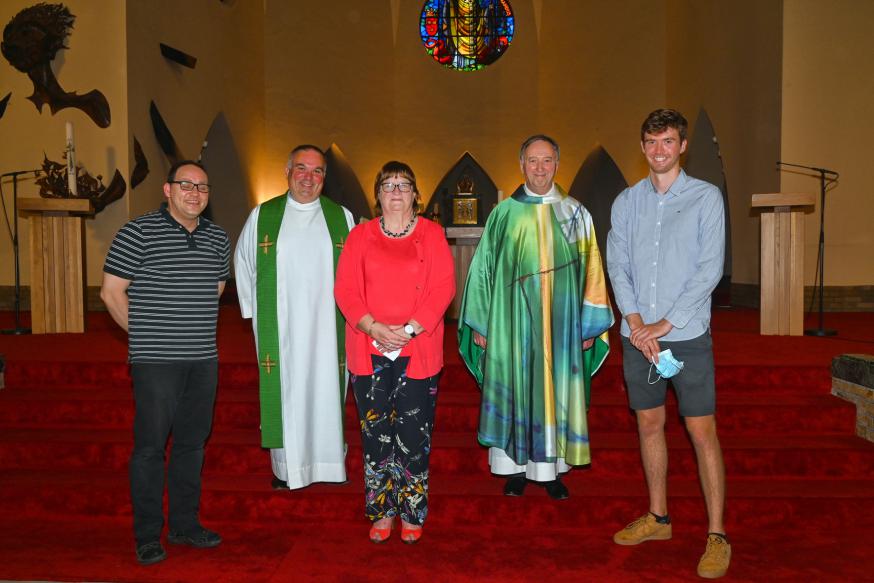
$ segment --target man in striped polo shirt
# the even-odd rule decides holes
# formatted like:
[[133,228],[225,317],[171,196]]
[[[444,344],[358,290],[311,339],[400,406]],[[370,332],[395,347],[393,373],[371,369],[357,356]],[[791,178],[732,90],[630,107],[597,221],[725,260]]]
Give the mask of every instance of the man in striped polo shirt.
[[203,548],[218,546],[222,537],[200,525],[198,515],[205,442],[211,430],[218,369],[216,334],[219,298],[229,277],[230,244],[226,231],[200,215],[207,205],[210,187],[202,164],[188,160],[173,164],[162,190],[167,200],[157,209],[127,223],[116,235],[106,258],[101,296],[115,322],[129,333],[129,356],[135,403],[134,444],[129,467],[137,561],[143,565],[156,563],[167,557],[159,539],[163,526],[164,451],[172,427],[173,443],[168,472],[169,542]]

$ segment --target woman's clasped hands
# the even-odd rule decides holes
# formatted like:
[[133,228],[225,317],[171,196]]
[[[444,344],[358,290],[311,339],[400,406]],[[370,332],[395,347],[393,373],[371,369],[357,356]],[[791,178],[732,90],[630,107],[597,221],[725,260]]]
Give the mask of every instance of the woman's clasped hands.
[[411,340],[411,336],[404,332],[404,325],[389,325],[379,322],[374,321],[370,328],[369,333],[376,343],[377,349],[384,353],[390,352],[401,349]]

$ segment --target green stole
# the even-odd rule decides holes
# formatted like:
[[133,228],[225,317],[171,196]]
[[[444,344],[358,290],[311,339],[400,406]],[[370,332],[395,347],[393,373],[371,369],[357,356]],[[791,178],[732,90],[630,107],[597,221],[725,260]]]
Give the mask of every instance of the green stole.
[[[282,417],[279,333],[278,333],[276,243],[287,203],[288,192],[262,203],[257,226],[259,252],[256,253],[256,281],[257,327],[262,448],[280,448],[284,447]],[[333,266],[335,275],[339,257],[349,230],[343,207],[325,197],[318,197],[330,235],[333,253]],[[339,309],[335,305],[336,315],[337,346],[341,407],[338,413],[342,419],[345,391],[345,321]]]

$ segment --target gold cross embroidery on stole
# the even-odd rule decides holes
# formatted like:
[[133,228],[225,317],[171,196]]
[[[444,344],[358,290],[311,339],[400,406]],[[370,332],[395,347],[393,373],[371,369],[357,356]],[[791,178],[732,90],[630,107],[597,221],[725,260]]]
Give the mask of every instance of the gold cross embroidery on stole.
[[269,247],[271,247],[275,244],[269,240],[269,234],[265,234],[262,242],[257,245],[263,249],[264,254],[267,255],[269,251]]
[[277,362],[271,360],[269,353],[268,353],[263,361],[260,362],[260,365],[265,368],[266,368],[268,376],[271,372],[272,368],[277,367]]

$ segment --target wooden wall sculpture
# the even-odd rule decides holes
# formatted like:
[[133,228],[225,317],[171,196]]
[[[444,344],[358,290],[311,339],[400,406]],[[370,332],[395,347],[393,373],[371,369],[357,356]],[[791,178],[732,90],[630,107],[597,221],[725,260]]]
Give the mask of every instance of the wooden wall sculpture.
[[147,176],[149,172],[149,166],[141,145],[135,136],[133,138],[133,146],[135,166],[132,171],[130,179],[132,189],[135,189]]
[[154,101],[151,101],[149,111],[152,124],[156,139],[161,149],[167,157],[171,164],[181,160],[186,159],[180,150],[173,136],[160,113]]
[[1,100],[0,101],[0,118],[2,118],[5,113],[9,101],[11,96],[11,92],[10,92]]
[[89,199],[96,215],[111,203],[122,198],[126,190],[126,184],[120,172],[116,170],[109,185],[104,187],[101,174],[95,177],[77,167],[76,177],[77,195],[73,196],[68,185],[67,168],[66,164],[52,161],[45,157],[42,165],[43,175],[35,181],[40,187],[40,196],[44,198],[63,199]]
[[72,29],[75,18],[63,4],[52,4],[40,3],[20,11],[4,28],[0,51],[10,64],[21,72],[27,74],[34,86],[34,92],[29,98],[41,113],[43,105],[48,104],[52,114],[69,107],[80,109],[88,115],[98,127],[107,128],[111,121],[110,108],[105,96],[96,89],[82,95],[72,92],[66,92],[60,85],[51,68],[51,63],[59,50],[68,48],[66,42]]
[[162,56],[171,61],[188,68],[194,69],[196,66],[197,58],[171,46],[161,43],[160,44],[160,49]]

